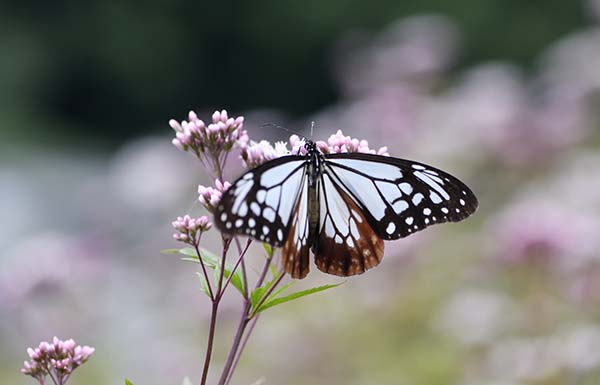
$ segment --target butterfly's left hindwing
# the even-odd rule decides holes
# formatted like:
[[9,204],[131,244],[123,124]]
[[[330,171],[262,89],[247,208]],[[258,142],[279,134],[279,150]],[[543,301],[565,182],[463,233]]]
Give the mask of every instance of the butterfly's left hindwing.
[[278,247],[283,246],[291,225],[292,211],[306,177],[305,157],[297,156],[285,156],[265,163],[249,171],[236,180],[224,193],[218,205],[215,217],[215,223],[221,232],[231,234],[235,233],[246,235]]

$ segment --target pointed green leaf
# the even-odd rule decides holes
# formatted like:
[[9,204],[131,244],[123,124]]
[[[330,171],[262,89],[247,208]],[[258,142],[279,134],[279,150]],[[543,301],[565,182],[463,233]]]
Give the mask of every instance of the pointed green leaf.
[[339,286],[345,282],[341,282],[337,284],[324,285],[312,288],[293,293],[289,295],[277,298],[275,298],[265,301],[255,313],[259,313],[271,307],[296,299],[319,292],[333,288]]
[[[236,271],[233,275],[230,282],[243,296],[244,294],[244,289],[242,281],[241,274],[240,274]],[[231,274],[229,270],[225,270],[224,275],[225,279],[229,278],[230,274]]]
[[183,380],[182,385],[192,385],[192,383],[190,379],[188,378],[190,377],[185,377]]
[[269,258],[273,256],[273,249],[271,245],[265,242],[262,243],[262,244]]
[[206,278],[203,273],[199,272],[195,273],[197,274],[200,280],[201,290],[204,293],[210,298],[210,292],[208,288],[208,284],[206,280]]
[[[218,280],[221,263],[221,258],[205,249],[200,249],[202,260],[207,268],[215,270],[215,284],[218,284]],[[185,256],[180,259],[187,261],[191,261],[189,262],[199,263],[199,259],[195,249],[191,248],[182,248],[175,251]],[[243,296],[244,290],[242,277],[240,269],[236,269],[231,279],[231,283]],[[226,262],[224,273],[224,279],[227,279],[233,269],[234,265]]]
[[126,378],[125,381],[125,385],[133,385],[133,383],[129,380]]
[[286,290],[290,287],[294,285],[298,281],[292,281],[282,286],[282,287],[271,294],[269,296],[265,302],[266,302],[279,296],[282,292]]
[[263,298],[265,294],[275,283],[280,277],[282,273],[278,272],[274,275],[273,279],[268,282],[262,286],[256,289],[251,293],[250,297],[252,309],[255,310],[256,306],[260,303]]
[[160,250],[160,253],[165,254],[175,254],[180,253],[180,249],[173,248],[171,249],[166,249]]

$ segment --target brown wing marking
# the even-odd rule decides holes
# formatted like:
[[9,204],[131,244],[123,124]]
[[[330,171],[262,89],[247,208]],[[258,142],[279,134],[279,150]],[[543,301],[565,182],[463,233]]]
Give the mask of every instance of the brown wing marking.
[[305,186],[301,190],[293,210],[290,229],[282,250],[282,259],[284,271],[290,274],[292,278],[303,279],[309,272],[309,256],[310,244],[309,240],[308,197],[308,191],[305,181]]
[[[361,274],[379,264],[383,258],[384,250],[384,242],[374,231],[356,203],[348,194],[332,182],[328,174],[323,175],[320,202],[320,209],[321,215],[318,239],[313,248],[315,255],[315,262],[318,268],[323,272],[340,276],[349,276]],[[341,217],[346,223],[339,223]],[[332,210],[339,210],[334,215]],[[332,218],[336,217],[338,223]]]

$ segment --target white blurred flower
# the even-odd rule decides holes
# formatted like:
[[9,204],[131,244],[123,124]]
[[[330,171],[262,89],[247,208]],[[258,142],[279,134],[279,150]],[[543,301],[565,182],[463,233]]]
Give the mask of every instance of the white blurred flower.
[[437,328],[450,335],[466,346],[487,344],[492,342],[515,323],[518,316],[518,309],[516,304],[507,297],[497,293],[487,291],[471,289],[458,292],[450,298],[435,321]]
[[167,141],[162,138],[143,138],[130,143],[114,157],[110,171],[109,182],[116,197],[129,208],[144,211],[159,211],[176,203],[184,195],[189,183],[198,175],[185,162],[185,158],[180,156],[178,152],[174,151]]
[[542,380],[558,373],[562,368],[562,355],[561,351],[562,347],[561,342],[554,338],[524,338],[520,339],[514,338],[498,342],[492,348],[487,357],[487,368],[492,377],[514,381],[531,381]]
[[543,68],[541,78],[542,83],[552,88],[558,87],[569,92],[574,95],[583,97],[591,95],[600,89],[600,71],[598,71],[598,63],[600,63],[600,28],[596,27],[581,31],[566,37],[554,44],[542,57]]
[[600,327],[596,325],[583,325],[568,331],[562,336],[561,353],[566,367],[576,371],[584,371],[600,368]]
[[596,19],[597,22],[600,22],[600,0],[587,0],[586,3],[586,7],[590,15],[591,16]]
[[363,35],[364,39],[357,39],[357,32],[349,34],[339,42],[336,54],[340,85],[349,96],[363,96],[367,91],[390,85],[397,85],[409,82],[421,85],[427,84],[430,79],[449,67],[454,61],[458,38],[457,30],[454,24],[444,16],[438,15],[424,15],[412,17],[398,21],[370,42],[362,47],[355,46],[357,40],[366,42],[370,39]]
[[77,260],[81,261],[85,251],[79,241],[66,235],[53,232],[46,232],[28,236],[14,242],[13,246],[8,248],[0,262],[0,297],[17,303],[24,300],[27,295],[35,294],[36,289],[46,293],[51,289],[60,288],[68,282],[75,272],[81,273],[75,263]]

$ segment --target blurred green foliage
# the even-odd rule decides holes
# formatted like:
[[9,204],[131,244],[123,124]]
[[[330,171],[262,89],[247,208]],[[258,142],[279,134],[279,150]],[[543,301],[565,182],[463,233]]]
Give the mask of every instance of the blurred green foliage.
[[441,0],[321,1],[171,1],[121,2],[60,0],[51,2],[25,1],[5,1],[0,12],[0,44],[3,48],[0,63],[0,112],[3,118],[2,134],[14,139],[59,141],[93,139],[95,144],[121,142],[126,138],[157,129],[170,117],[181,117],[189,108],[211,108],[226,106],[234,111],[262,108],[277,108],[297,117],[335,102],[338,93],[331,77],[331,48],[344,32],[355,29],[376,33],[394,20],[419,13],[439,13],[447,15],[457,23],[464,37],[460,67],[479,61],[500,58],[527,64],[550,42],[585,23],[584,13],[579,2],[530,0],[526,2],[514,0],[459,0],[450,2]]

